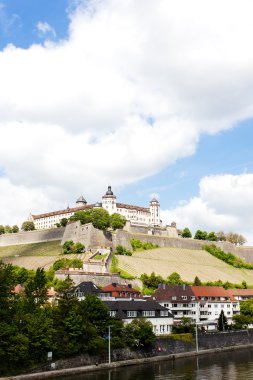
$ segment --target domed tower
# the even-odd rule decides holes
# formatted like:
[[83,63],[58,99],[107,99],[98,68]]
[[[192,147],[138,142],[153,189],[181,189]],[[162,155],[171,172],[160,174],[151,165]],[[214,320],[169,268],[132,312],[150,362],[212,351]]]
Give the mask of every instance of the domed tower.
[[116,197],[113,193],[111,189],[111,186],[108,186],[108,189],[106,193],[102,198],[102,207],[109,212],[110,215],[114,213],[116,213],[117,209],[116,204]]
[[150,208],[151,220],[151,224],[154,226],[160,226],[160,204],[157,199],[153,198],[150,202]]
[[77,199],[76,204],[76,206],[79,207],[86,206],[87,204],[87,202],[82,195]]

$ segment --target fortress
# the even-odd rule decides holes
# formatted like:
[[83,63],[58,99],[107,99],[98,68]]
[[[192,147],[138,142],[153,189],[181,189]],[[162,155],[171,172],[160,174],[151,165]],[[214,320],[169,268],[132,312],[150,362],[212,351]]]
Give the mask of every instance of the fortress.
[[95,204],[87,204],[87,202],[82,195],[76,200],[76,207],[45,213],[36,215],[30,214],[28,220],[34,222],[36,230],[40,230],[52,228],[56,228],[57,226],[63,218],[69,219],[76,211],[83,210],[89,210],[95,208],[103,208],[108,211],[109,214],[117,213],[125,217],[127,221],[130,221],[132,225],[148,227],[146,226],[161,226],[162,222],[160,219],[160,204],[154,197],[150,202],[147,208],[139,206],[125,204],[117,202],[117,197],[113,193],[110,186],[108,186],[108,190],[102,198],[102,202],[98,202]]

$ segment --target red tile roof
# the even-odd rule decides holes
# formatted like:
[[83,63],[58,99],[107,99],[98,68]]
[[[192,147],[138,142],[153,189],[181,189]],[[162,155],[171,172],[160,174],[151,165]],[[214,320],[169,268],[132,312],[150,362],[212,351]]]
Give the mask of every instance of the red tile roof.
[[123,208],[128,209],[135,210],[143,212],[150,212],[149,208],[140,207],[140,206],[131,205],[120,203],[116,203],[117,208]]
[[233,301],[237,302],[237,300],[226,290],[222,287],[214,286],[191,286],[191,288],[195,296],[199,298],[200,297],[222,297],[231,299],[231,301]]
[[227,290],[231,295],[236,296],[252,296],[253,298],[253,289],[229,289]]
[[140,291],[137,290],[127,285],[116,284],[116,286],[112,284],[110,284],[102,288],[102,291],[105,292],[123,292],[136,293],[140,294]]
[[74,213],[75,211],[86,210],[93,208],[95,206],[92,204],[90,205],[88,205],[79,207],[69,208],[61,210],[51,212],[42,214],[32,215],[33,219],[38,219],[52,216],[64,214],[70,213]]

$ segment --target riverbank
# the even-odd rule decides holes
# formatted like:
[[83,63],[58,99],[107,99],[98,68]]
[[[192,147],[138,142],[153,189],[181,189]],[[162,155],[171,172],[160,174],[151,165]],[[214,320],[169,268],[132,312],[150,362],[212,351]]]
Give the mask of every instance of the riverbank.
[[56,370],[37,373],[20,375],[17,376],[1,377],[0,380],[36,380],[56,378],[81,374],[85,373],[118,368],[123,367],[130,366],[139,365],[147,363],[155,363],[161,361],[176,360],[182,358],[192,357],[197,356],[201,356],[224,352],[241,350],[246,349],[253,348],[253,344],[247,344],[249,345],[244,345],[218,348],[202,350],[198,352],[189,352],[173,354],[165,355],[159,355],[152,357],[147,358],[133,359],[109,363],[72,368]]

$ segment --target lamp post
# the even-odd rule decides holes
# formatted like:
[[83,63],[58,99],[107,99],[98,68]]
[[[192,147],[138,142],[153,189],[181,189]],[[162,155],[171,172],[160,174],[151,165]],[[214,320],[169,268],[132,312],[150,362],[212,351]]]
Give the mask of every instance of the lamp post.
[[199,350],[198,339],[198,330],[197,325],[198,327],[197,322],[196,320],[195,334],[196,346],[196,352],[200,351]]
[[108,363],[111,364],[111,328],[114,326],[110,325],[108,327],[109,331],[108,336]]

